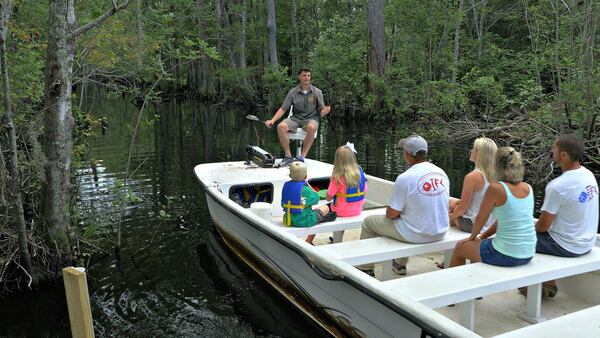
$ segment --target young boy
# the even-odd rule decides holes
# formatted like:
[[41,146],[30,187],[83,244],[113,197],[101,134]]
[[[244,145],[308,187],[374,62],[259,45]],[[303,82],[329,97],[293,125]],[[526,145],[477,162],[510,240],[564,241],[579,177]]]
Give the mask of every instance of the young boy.
[[[313,210],[311,206],[316,205],[319,201],[318,193],[311,188],[306,181],[307,175],[307,169],[305,164],[297,161],[290,164],[290,176],[292,180],[285,183],[283,189],[281,203],[284,212],[283,221],[285,225],[299,227],[310,227],[320,222],[327,221],[335,220],[335,213],[330,214],[329,207],[325,205]],[[306,239],[308,243],[312,244],[313,234]]]

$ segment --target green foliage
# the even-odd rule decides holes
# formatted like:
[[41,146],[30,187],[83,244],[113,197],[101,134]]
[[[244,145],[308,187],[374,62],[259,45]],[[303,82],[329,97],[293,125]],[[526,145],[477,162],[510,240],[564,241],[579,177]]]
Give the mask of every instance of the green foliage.
[[468,98],[466,95],[464,86],[460,84],[450,82],[446,80],[441,80],[437,81],[431,81],[425,85],[425,92],[427,93],[425,96],[425,112],[430,115],[437,115],[448,119],[463,115],[468,109]]
[[472,71],[464,76],[462,80],[469,99],[470,104],[475,111],[485,115],[487,115],[501,112],[505,108],[508,103],[501,84],[492,76],[488,76],[482,75],[478,69],[473,69]]
[[14,105],[18,107],[23,104],[40,104],[43,97],[43,93],[44,83],[43,78],[44,56],[44,46],[40,41],[37,33],[28,29],[23,30],[16,26],[12,26],[17,30],[14,33],[13,48],[18,52],[8,53],[8,67],[10,80],[12,101]]
[[326,30],[322,32],[310,56],[311,62],[312,75],[315,84],[325,92],[325,99],[330,104],[341,108],[349,106],[361,106],[365,92],[367,61],[366,27],[355,25],[351,18],[335,16],[328,22]]
[[288,71],[287,67],[278,67],[280,68],[266,70],[261,79],[263,85],[262,89],[265,94],[267,106],[273,108],[281,104],[287,93],[294,83],[288,75]]

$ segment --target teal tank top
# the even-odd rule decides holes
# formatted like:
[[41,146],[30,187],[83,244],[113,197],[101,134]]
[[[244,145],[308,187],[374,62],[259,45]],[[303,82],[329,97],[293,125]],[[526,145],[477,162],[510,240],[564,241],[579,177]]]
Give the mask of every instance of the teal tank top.
[[506,203],[499,207],[495,207],[492,212],[493,216],[498,220],[496,235],[492,240],[492,244],[495,250],[505,255],[520,259],[529,258],[534,255],[537,241],[533,219],[534,198],[531,186],[529,186],[529,194],[525,198],[519,199],[514,197],[504,182],[500,182],[504,189],[507,196]]

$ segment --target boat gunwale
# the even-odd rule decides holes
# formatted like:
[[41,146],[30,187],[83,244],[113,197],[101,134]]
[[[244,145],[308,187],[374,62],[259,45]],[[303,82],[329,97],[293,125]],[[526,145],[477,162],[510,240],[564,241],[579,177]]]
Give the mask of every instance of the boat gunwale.
[[[409,321],[423,330],[423,333],[433,337],[451,337],[450,335],[412,314],[408,309],[404,309],[386,297],[380,295],[369,288],[354,280],[351,276],[343,275],[340,277],[331,277],[322,273],[311,264],[311,258],[307,256],[303,250],[292,245],[285,239],[275,235],[276,233],[266,227],[261,226],[251,219],[245,214],[235,210],[222,200],[228,199],[224,192],[218,191],[217,187],[210,187],[205,184],[196,172],[196,168],[208,164],[218,164],[216,163],[208,163],[195,166],[194,170],[196,178],[200,183],[204,191],[208,194],[221,206],[264,234],[288,248],[301,257],[313,271],[324,279],[345,281],[353,287],[367,295]],[[448,325],[457,324],[453,321],[448,319]],[[474,331],[466,330],[475,336],[479,336]],[[410,299],[419,305],[423,305],[417,301]],[[448,331],[454,331],[453,328],[448,328]],[[459,329],[466,329],[459,325]],[[439,314],[432,309],[433,313]],[[230,162],[220,162],[224,164]],[[281,235],[284,232],[276,234]],[[214,188],[217,192],[213,191]],[[376,176],[368,175],[374,177]]]

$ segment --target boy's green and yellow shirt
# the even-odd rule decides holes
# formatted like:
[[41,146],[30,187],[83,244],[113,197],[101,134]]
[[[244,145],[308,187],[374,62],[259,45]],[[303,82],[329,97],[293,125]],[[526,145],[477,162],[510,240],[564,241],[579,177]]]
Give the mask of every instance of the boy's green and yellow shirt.
[[[319,202],[319,198],[318,193],[313,190],[307,186],[302,187],[301,197],[302,203],[305,207],[301,213],[291,214],[291,226],[298,227],[309,227],[314,226],[317,222],[317,216],[316,211],[312,210],[311,206],[315,205]],[[287,225],[287,213],[284,213],[283,219],[283,223]]]

